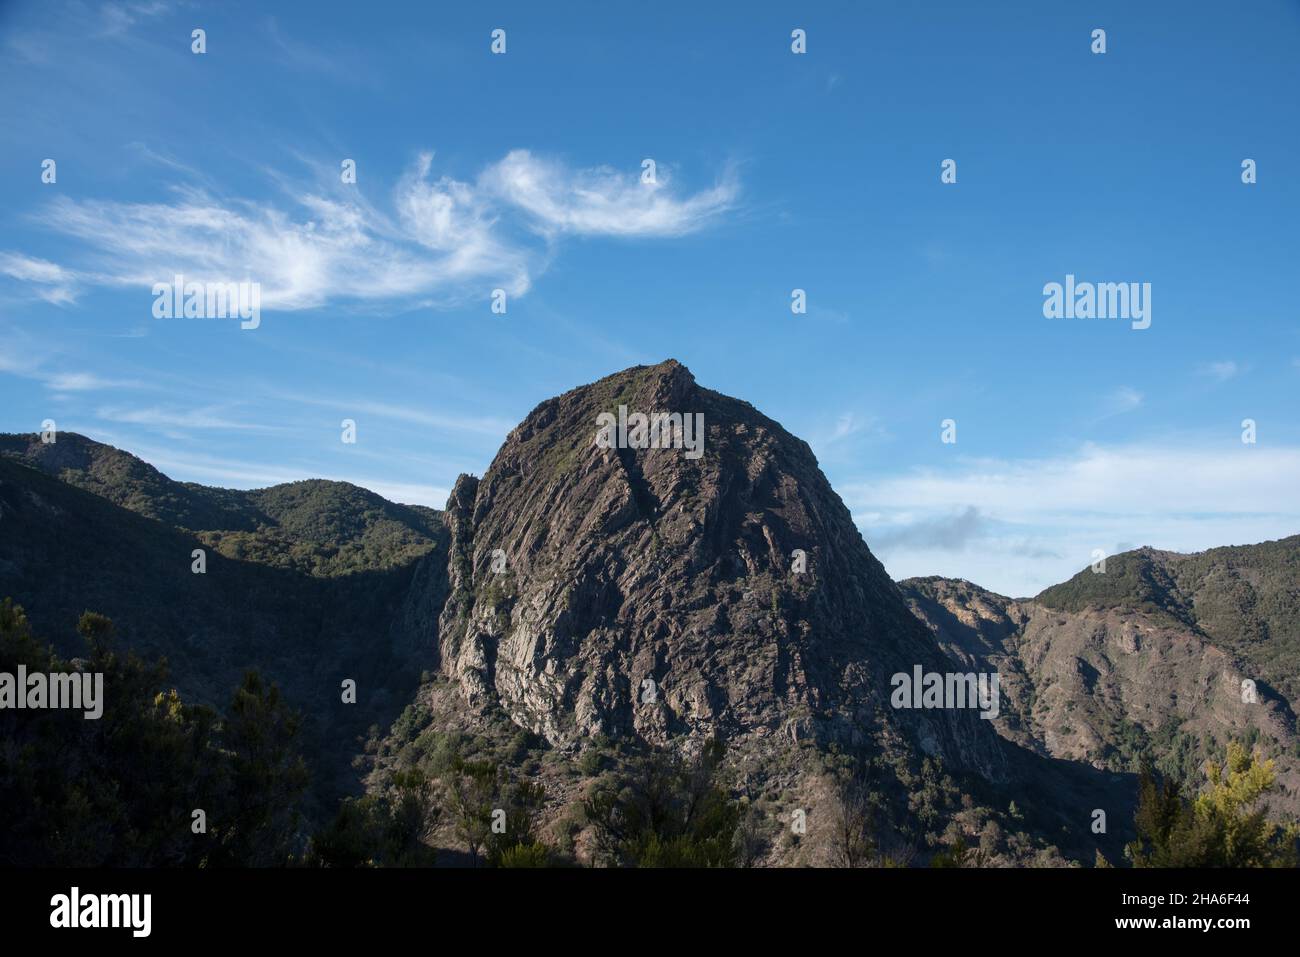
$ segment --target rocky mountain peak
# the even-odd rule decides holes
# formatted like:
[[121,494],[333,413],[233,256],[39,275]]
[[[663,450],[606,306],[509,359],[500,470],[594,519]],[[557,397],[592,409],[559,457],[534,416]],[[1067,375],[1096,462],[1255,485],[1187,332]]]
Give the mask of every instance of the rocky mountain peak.
[[808,445],[746,403],[699,386],[685,365],[670,359],[657,365],[633,367],[542,403],[510,434],[481,481],[462,476],[448,503],[451,593],[438,628],[442,665],[472,703],[499,705],[519,724],[563,747],[588,734],[635,735],[659,746],[718,734],[733,740],[814,738],[859,746],[879,737],[885,728],[906,725],[924,748],[966,763],[993,763],[992,738],[971,713],[891,711],[889,675],[918,666],[943,670],[943,659],[863,540],[843,503],[830,487]]

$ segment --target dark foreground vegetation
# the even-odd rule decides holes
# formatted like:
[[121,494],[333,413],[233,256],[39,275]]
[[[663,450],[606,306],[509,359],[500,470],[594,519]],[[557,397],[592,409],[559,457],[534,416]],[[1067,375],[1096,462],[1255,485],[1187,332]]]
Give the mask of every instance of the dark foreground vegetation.
[[[587,835],[582,855],[571,842],[547,841],[541,819],[547,796],[541,784],[504,762],[450,753],[431,766],[434,774],[414,768],[397,771],[378,792],[344,799],[328,821],[314,824],[303,811],[310,775],[298,749],[299,721],[275,687],[249,671],[223,712],[185,703],[167,683],[166,666],[117,651],[112,622],[95,612],[82,615],[77,628],[86,646],[85,656],[65,661],[34,637],[24,611],[7,598],[0,605],[0,671],[103,673],[105,708],[96,721],[75,710],[0,710],[0,804],[8,816],[0,837],[0,865],[11,867],[230,866],[417,867],[451,863],[479,866],[737,867],[755,864],[764,845],[745,804],[722,783],[723,744],[712,741],[691,759],[658,751],[637,751],[591,783],[571,825]],[[1126,847],[1124,863],[1138,867],[1295,867],[1300,830],[1271,820],[1263,803],[1276,784],[1274,766],[1234,741],[1222,765],[1210,763],[1200,790],[1146,768],[1140,776],[1135,840]],[[829,863],[839,867],[896,866],[979,867],[988,861],[962,837],[925,857],[881,847],[872,793],[860,774],[846,764],[833,777]],[[439,853],[432,840],[434,833],[450,835],[460,850]],[[1099,850],[1096,866],[1112,866]]]

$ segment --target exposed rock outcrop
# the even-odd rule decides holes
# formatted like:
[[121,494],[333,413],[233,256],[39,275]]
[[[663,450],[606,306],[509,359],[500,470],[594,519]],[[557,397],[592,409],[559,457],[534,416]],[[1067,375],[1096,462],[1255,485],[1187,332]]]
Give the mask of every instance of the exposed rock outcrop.
[[[766,738],[813,739],[852,746],[874,741],[909,741],[949,762],[996,778],[1002,762],[995,734],[970,710],[900,711],[890,706],[890,675],[914,669],[948,671],[949,662],[908,608],[825,479],[808,445],[745,403],[698,386],[683,364],[672,361],[630,369],[542,403],[510,435],[482,479],[460,478],[448,504],[450,596],[440,620],[439,645],[442,667],[473,705],[499,704],[518,724],[563,747],[591,734],[633,735],[655,745],[685,745],[714,734],[736,742]],[[620,405],[627,413],[703,415],[704,445],[699,458],[680,448],[603,448],[597,440],[599,414],[619,415]]]

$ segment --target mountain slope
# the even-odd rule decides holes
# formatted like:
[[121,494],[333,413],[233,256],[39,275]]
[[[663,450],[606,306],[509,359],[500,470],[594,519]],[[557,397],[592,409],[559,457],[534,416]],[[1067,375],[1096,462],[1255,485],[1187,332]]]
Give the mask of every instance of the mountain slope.
[[135,456],[74,433],[58,433],[55,441],[46,443],[36,434],[0,434],[0,455],[24,463],[66,483],[85,490],[141,515],[178,528],[249,530],[256,528],[255,512],[237,497],[226,499],[220,491],[176,482]]
[[204,544],[231,558],[292,569],[323,577],[399,566],[427,554],[443,533],[439,515],[434,509],[394,504],[365,489],[343,482],[308,480],[245,491],[176,482],[133,455],[67,431],[51,443],[43,443],[38,435],[0,435],[0,457],[13,459],[164,525],[196,532]]
[[1255,545],[1222,547],[1188,555],[1146,548],[1108,558],[1104,575],[1085,570],[1064,583],[1047,589],[1036,598],[1039,605],[1076,612],[1084,608],[1135,608],[1164,615],[1190,627],[1211,639],[1216,645],[1248,662],[1256,680],[1266,682],[1292,701],[1300,700],[1300,671],[1295,666],[1300,657],[1300,535]]
[[[1280,787],[1273,804],[1293,813],[1300,812],[1300,752],[1292,674],[1297,655],[1291,644],[1295,621],[1287,612],[1300,581],[1293,571],[1300,549],[1300,537],[1188,555],[1143,549],[1108,558],[1104,574],[1087,570],[1031,600],[1011,600],[964,582],[932,577],[900,583],[915,613],[928,624],[941,646],[976,665],[1001,671],[1008,719],[996,724],[1001,735],[1027,749],[1104,769],[1134,771],[1147,758],[1166,771],[1199,784],[1206,759],[1221,759],[1226,742],[1237,738],[1259,746],[1278,763]],[[1243,693],[1242,680],[1254,681],[1255,698]]]
[[[306,715],[307,754],[315,766],[320,803],[328,807],[337,795],[359,788],[351,762],[362,746],[358,740],[372,724],[386,727],[410,698],[422,671],[433,664],[431,636],[437,613],[426,606],[445,592],[445,554],[438,539],[425,542],[417,557],[387,554],[373,567],[325,578],[304,569],[291,551],[317,547],[302,541],[272,542],[266,562],[226,556],[211,546],[204,534],[169,526],[5,456],[0,456],[0,597],[11,597],[26,608],[36,633],[51,641],[61,655],[76,656],[85,649],[73,629],[82,611],[93,610],[112,618],[123,645],[150,659],[167,658],[172,681],[190,701],[222,707],[250,667],[282,687],[288,700]],[[114,496],[144,503],[160,486],[148,472],[137,497],[125,482],[114,489]],[[344,678],[358,682],[357,705],[344,706],[339,692]],[[195,574],[192,554],[207,547],[205,573]],[[94,454],[101,460],[116,458],[100,448]]]

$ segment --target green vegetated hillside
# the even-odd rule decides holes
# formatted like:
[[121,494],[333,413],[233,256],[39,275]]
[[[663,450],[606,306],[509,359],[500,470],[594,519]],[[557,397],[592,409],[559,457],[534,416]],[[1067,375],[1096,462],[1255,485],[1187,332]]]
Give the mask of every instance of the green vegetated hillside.
[[323,578],[384,569],[409,564],[430,551],[442,530],[437,510],[392,503],[365,489],[345,483],[318,480],[300,481],[249,491],[215,488],[173,481],[137,457],[73,433],[63,433],[55,443],[43,444],[36,435],[0,435],[0,455],[39,469],[49,475],[165,525],[194,532],[201,541],[230,558],[300,571]]
[[[1295,728],[1299,538],[1185,556],[1139,549],[1025,601],[943,578],[890,582],[804,443],[747,404],[700,387],[685,367],[673,361],[627,370],[542,403],[508,437],[484,477],[461,476],[444,511],[399,505],[346,483],[309,480],[246,492],[175,482],[136,457],[77,435],[0,435],[0,597],[15,601],[0,612],[0,664],[104,670],[118,699],[108,725],[48,713],[0,713],[0,774],[5,802],[29,806],[28,833],[74,821],[48,848],[17,840],[0,853],[26,863],[312,864],[326,866],[461,864],[1052,866],[1287,863],[1294,834],[1274,826],[1300,812],[1300,755]],[[620,406],[705,414],[707,454],[694,460],[677,448],[597,448],[594,416]],[[894,708],[890,676],[918,667],[937,672],[997,672],[1001,712],[989,722],[969,710]],[[212,809],[211,836],[195,843],[176,835],[195,805]],[[57,750],[102,782],[89,788],[48,758]],[[1243,701],[1241,680],[1256,681],[1258,700]],[[206,573],[193,573],[194,549],[206,550]],[[167,766],[168,774],[136,776],[143,765]]]
[[[315,769],[320,800],[328,804],[359,785],[350,763],[370,725],[391,722],[432,660],[425,622],[409,603],[412,581],[432,574],[436,594],[440,562],[420,563],[438,552],[443,534],[435,512],[395,505],[343,483],[307,482],[245,494],[177,484],[130,456],[75,435],[62,435],[52,448],[69,445],[69,457],[0,455],[0,592],[23,605],[36,633],[67,657],[83,651],[74,626],[87,609],[111,618],[124,645],[150,660],[166,659],[170,680],[190,701],[215,706],[226,701],[251,667],[282,688],[288,701],[304,714],[303,745]],[[179,527],[152,517],[161,515],[242,523],[237,529]],[[354,708],[342,704],[340,687],[349,678],[364,690]],[[194,549],[206,550],[206,573],[193,573]],[[4,437],[8,450],[16,446],[15,437]]]
[[1222,547],[1185,555],[1145,548],[1108,558],[1104,575],[1085,570],[1068,581],[1045,590],[1035,599],[1044,606],[1075,612],[1087,607],[1130,608],[1167,616],[1204,634],[1217,646],[1248,663],[1253,676],[1271,686],[1293,702],[1300,699],[1300,555],[1300,535],[1254,545]]

